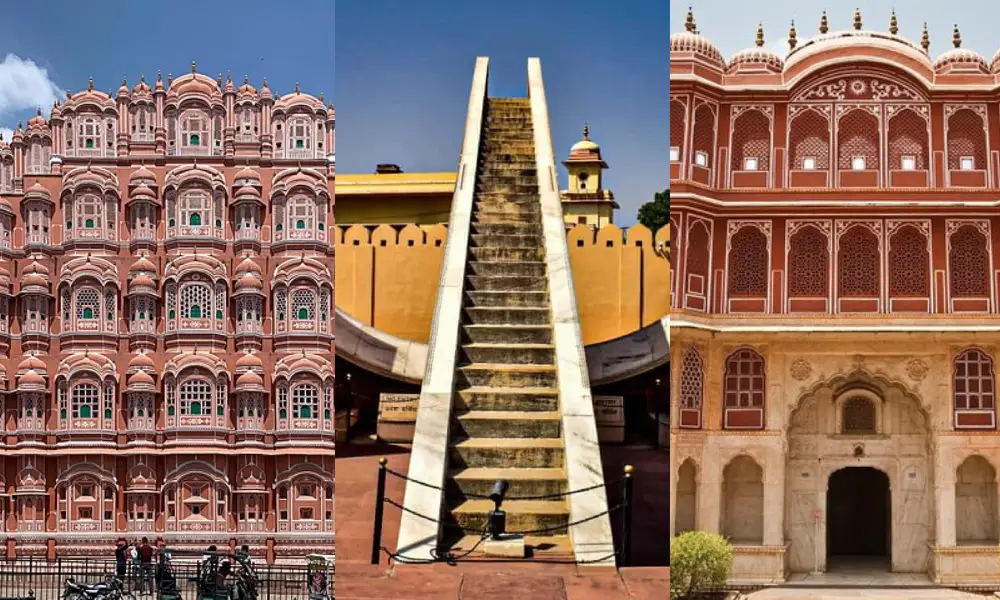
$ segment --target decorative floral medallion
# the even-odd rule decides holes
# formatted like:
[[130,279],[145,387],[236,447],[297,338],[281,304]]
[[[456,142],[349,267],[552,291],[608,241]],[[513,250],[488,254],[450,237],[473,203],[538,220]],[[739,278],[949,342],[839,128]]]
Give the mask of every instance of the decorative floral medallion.
[[924,379],[929,369],[928,365],[923,360],[917,359],[911,359],[906,366],[906,372],[911,379],[915,381],[920,381]]
[[793,378],[798,381],[803,381],[809,378],[812,372],[812,368],[809,362],[803,359],[798,359],[791,364],[790,371]]

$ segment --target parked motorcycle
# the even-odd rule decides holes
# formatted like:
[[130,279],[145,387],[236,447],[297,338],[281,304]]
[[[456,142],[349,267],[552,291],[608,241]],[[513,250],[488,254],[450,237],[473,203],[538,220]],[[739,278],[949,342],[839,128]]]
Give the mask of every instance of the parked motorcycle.
[[116,575],[108,575],[103,583],[89,585],[77,583],[71,576],[65,580],[66,588],[62,596],[63,600],[136,600],[130,592],[125,591],[121,580]]

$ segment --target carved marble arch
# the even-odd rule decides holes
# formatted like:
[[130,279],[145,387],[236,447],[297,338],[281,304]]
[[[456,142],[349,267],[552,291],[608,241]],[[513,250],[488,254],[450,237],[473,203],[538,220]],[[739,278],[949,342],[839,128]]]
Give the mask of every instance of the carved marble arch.
[[674,514],[674,534],[679,535],[685,532],[697,530],[697,509],[698,501],[697,494],[699,477],[698,466],[693,458],[688,458],[683,459],[678,470],[676,481],[676,501]]
[[768,172],[770,168],[770,160],[772,143],[773,107],[769,106],[744,105],[735,105],[731,108],[732,114],[732,120],[730,146],[731,158],[731,171],[757,171]]
[[[879,171],[881,152],[881,107],[870,105],[849,106],[839,105],[836,112],[838,169],[845,171],[855,170],[866,171]],[[857,165],[858,159],[865,161]]]
[[[685,136],[687,121],[687,102],[682,98],[673,96],[670,100],[670,142],[672,162],[679,162],[684,160],[685,140]],[[676,151],[676,157],[673,156]]]
[[763,544],[764,514],[764,469],[761,462],[748,454],[739,454],[727,463],[722,470],[722,508],[721,513],[722,521],[720,531],[734,545],[743,545],[758,546]]
[[816,106],[804,105],[791,105],[789,109],[788,141],[790,170],[811,170],[824,171],[830,168],[831,144],[831,110],[829,105]]
[[983,455],[973,451],[958,463],[955,474],[955,514],[963,517],[955,519],[955,541],[958,546],[986,546],[995,547],[1000,539],[1000,522],[998,522],[997,473],[992,463]]
[[829,221],[802,221],[794,220],[787,223],[787,257],[786,262],[788,270],[787,279],[789,297],[824,299],[829,297],[832,248],[831,226]]
[[945,106],[945,125],[947,145],[947,161],[949,171],[969,170],[980,171],[988,170],[989,141],[986,130],[987,124],[986,106],[977,104],[950,104]]
[[915,170],[920,171],[929,170],[929,150],[930,122],[928,105],[891,105],[887,107],[888,130],[887,134],[888,150],[888,169],[893,170]]
[[768,295],[771,241],[771,223],[767,221],[731,221],[729,225],[728,238],[728,267],[727,292],[729,297],[764,297]]
[[929,298],[931,286],[930,251],[930,220],[902,221],[888,220],[887,225],[888,269],[888,278],[889,296],[897,297]]
[[952,376],[953,408],[953,425],[956,430],[973,429],[992,430],[996,428],[996,377],[993,358],[984,349],[973,347],[962,351],[954,358]]
[[[905,383],[891,377],[879,370],[856,364],[849,372],[841,372],[829,377],[821,377],[797,396],[787,411],[785,426],[790,438],[803,434],[811,435],[815,434],[832,435],[841,432],[842,416],[837,414],[849,398],[864,397],[873,402],[878,401],[876,405],[883,412],[876,413],[876,421],[880,434],[928,434],[931,421],[930,416],[933,407],[930,402]],[[898,411],[894,417],[887,412],[891,407]]]
[[697,101],[695,105],[693,122],[692,147],[694,155],[691,165],[711,169],[714,165],[717,130],[717,106],[704,101]]

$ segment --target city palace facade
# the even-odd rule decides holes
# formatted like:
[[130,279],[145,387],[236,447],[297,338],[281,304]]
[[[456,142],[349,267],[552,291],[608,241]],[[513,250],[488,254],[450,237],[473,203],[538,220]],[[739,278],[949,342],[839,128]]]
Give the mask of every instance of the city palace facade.
[[815,36],[800,40],[793,24],[785,57],[766,48],[761,27],[755,45],[726,60],[688,16],[685,31],[670,36],[671,237],[674,245],[671,287],[671,534],[698,529],[722,534],[734,545],[734,581],[777,583],[794,573],[831,571],[860,554],[885,571],[927,573],[935,582],[968,585],[1000,584],[998,481],[1000,446],[996,406],[996,363],[1000,356],[1000,216],[1000,53],[990,62],[963,45],[957,26],[945,52],[932,58],[927,27],[919,43],[900,36],[895,13],[886,32],[868,30],[857,12],[851,28],[833,32],[824,13]]
[[250,546],[253,555],[270,562],[317,552],[332,553],[334,527],[333,324],[333,267],[334,109],[299,89],[281,96],[264,84],[260,88],[199,74],[192,62],[190,74],[122,85],[114,94],[88,88],[54,104],[46,119],[41,111],[0,145],[0,488],[0,551],[7,556],[61,556],[110,554],[118,538],[162,540],[168,547]]

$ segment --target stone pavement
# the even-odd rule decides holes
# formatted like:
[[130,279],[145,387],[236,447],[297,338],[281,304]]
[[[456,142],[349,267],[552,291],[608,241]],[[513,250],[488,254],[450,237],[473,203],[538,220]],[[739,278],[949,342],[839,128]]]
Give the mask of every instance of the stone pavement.
[[748,596],[748,600],[856,600],[860,599],[877,600],[980,600],[993,597],[992,595],[976,594],[941,588],[933,589],[842,589],[838,588],[820,589],[786,588],[776,587],[753,593]]
[[[337,569],[337,600],[496,600],[513,598],[530,600],[665,600],[669,595],[669,567],[649,566],[615,569],[548,563],[503,563],[480,561],[464,561],[453,567],[445,564],[421,565],[389,565],[384,553],[378,566],[369,565],[378,457],[387,456],[389,468],[403,473],[407,471],[409,456],[407,447],[383,444],[364,446],[342,444],[338,449],[336,480],[337,519],[336,523]],[[609,480],[627,457],[640,473],[649,473],[644,485],[637,479],[636,492],[635,532],[642,532],[633,545],[634,563],[640,565],[665,565],[668,546],[666,524],[668,494],[659,503],[656,495],[666,484],[666,452],[617,448],[609,452],[603,448]],[[383,546],[395,549],[400,517],[398,509],[387,505],[384,514]],[[387,496],[401,502],[405,488],[403,480],[390,476],[387,480]]]

